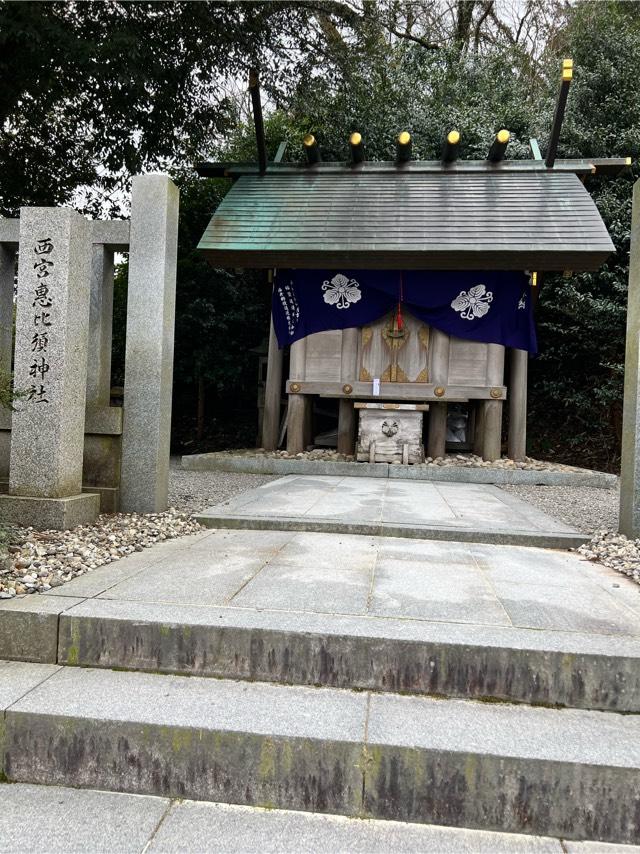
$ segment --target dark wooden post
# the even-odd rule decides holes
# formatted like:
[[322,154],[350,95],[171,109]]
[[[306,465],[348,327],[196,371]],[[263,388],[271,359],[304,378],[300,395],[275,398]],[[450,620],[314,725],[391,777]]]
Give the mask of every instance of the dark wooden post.
[[351,160],[354,165],[361,163],[364,159],[364,147],[362,137],[358,131],[351,134],[349,141],[351,154]]
[[564,59],[562,66],[562,71],[560,91],[556,105],[551,133],[545,161],[546,168],[551,168],[554,166],[560,134],[563,122],[565,112],[569,89],[572,79],[573,67],[573,63],[571,59]]
[[453,130],[448,133],[443,147],[442,156],[442,161],[445,163],[452,163],[458,158],[459,152],[460,134],[458,130]]
[[411,135],[406,131],[402,131],[397,138],[397,152],[396,159],[398,163],[403,163],[407,162],[411,159],[412,145]]
[[487,159],[492,162],[498,162],[503,159],[510,139],[510,135],[509,131],[505,129],[501,129],[496,135],[490,148]]
[[283,350],[279,349],[272,318],[271,317],[267,364],[267,370],[263,418],[262,445],[265,449],[271,451],[276,450],[278,446],[282,381]]

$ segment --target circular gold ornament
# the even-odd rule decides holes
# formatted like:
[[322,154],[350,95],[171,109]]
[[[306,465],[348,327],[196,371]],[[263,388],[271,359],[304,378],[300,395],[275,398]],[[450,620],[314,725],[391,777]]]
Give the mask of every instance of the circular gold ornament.
[[502,397],[502,390],[499,388],[493,388],[490,390],[490,394],[493,399],[498,399]]
[[342,389],[343,393],[348,395],[352,393],[353,391],[353,387],[349,384],[345,384]]
[[290,384],[290,388],[291,392],[296,393],[300,392],[301,387],[299,383],[295,382]]
[[434,394],[436,397],[440,397],[444,396],[445,392],[445,387],[441,386],[437,386],[434,390]]

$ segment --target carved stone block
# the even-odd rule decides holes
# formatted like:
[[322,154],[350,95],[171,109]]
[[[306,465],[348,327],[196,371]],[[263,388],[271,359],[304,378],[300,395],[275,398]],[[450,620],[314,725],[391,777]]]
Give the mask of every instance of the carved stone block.
[[424,448],[422,443],[423,421],[423,412],[429,408],[426,404],[361,403],[357,401],[354,405],[359,412],[358,440],[356,452],[357,461],[411,464],[424,462]]

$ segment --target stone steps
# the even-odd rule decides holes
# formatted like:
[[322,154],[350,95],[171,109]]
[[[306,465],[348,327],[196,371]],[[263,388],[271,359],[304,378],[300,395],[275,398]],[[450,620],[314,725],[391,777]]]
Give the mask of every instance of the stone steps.
[[640,716],[579,710],[562,710],[340,690],[19,663],[0,665],[0,707],[3,711],[4,773],[9,781],[85,787],[126,792],[482,829],[621,843],[637,842],[640,837]]
[[[263,854],[317,854],[321,852],[363,852],[377,854],[400,851],[406,854],[446,854],[512,854],[518,852],[539,854],[588,854],[611,849],[606,844],[454,828],[394,821],[353,819],[342,816],[261,808],[82,789],[24,784],[0,785],[0,838],[3,852],[27,851],[31,854],[67,854],[71,851],[88,851],[98,854],[126,851],[132,854],[159,854],[163,852],[216,850],[236,854],[259,851]],[[618,854],[636,854],[640,849],[634,846],[614,846]],[[25,814],[37,815],[37,820],[25,821]]]
[[462,698],[622,712],[640,712],[640,639],[616,635],[595,635],[378,617],[152,603],[96,598],[83,600],[64,596],[32,596],[4,604],[0,611],[0,658],[198,676]]
[[307,516],[301,518],[281,516],[276,518],[247,514],[234,514],[214,507],[196,514],[196,521],[205,528],[218,529],[266,531],[283,531],[390,537],[464,543],[478,543],[494,545],[516,545],[548,549],[570,549],[577,548],[590,540],[588,535],[575,532],[547,532],[527,530],[512,530],[497,527],[471,529],[452,525],[444,526],[417,524],[407,524],[373,521],[342,521],[337,519]]

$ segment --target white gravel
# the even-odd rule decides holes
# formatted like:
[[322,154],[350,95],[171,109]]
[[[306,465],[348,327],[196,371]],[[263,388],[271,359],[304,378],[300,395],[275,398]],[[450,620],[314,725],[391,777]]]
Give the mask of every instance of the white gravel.
[[169,504],[185,513],[196,513],[208,507],[222,502],[243,492],[257,487],[278,477],[274,475],[257,475],[244,473],[187,471],[181,469],[179,458],[173,458],[171,462],[169,492]]
[[591,534],[600,529],[616,530],[618,522],[619,491],[618,487],[608,489],[602,488],[528,485],[501,485],[500,488],[532,504],[539,509],[584,533]]
[[195,533],[201,528],[191,514],[257,486],[274,478],[270,476],[217,472],[213,473],[181,471],[178,460],[171,460],[169,497],[171,509],[160,514],[120,514],[100,516],[93,525],[82,526],[66,531],[36,531],[31,528],[18,528],[12,532],[8,555],[4,559],[0,554],[0,599],[8,599],[21,594],[44,592],[61,585],[100,566],[110,563],[163,541]]
[[[448,454],[443,457],[426,457],[424,463],[416,464],[416,467],[424,467],[451,466],[471,468],[513,469],[536,471],[573,472],[580,471],[579,468],[561,463],[547,462],[528,457],[521,461],[515,461],[507,457],[503,457],[495,461],[485,461],[479,456],[469,453]],[[332,449],[324,449],[318,448],[308,451],[290,455],[286,450],[268,451],[262,448],[257,449],[232,450],[225,452],[231,456],[332,461],[355,461],[355,456],[342,454]]]

